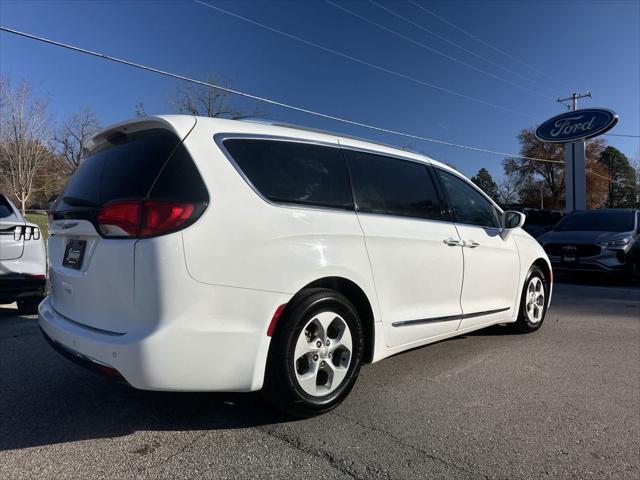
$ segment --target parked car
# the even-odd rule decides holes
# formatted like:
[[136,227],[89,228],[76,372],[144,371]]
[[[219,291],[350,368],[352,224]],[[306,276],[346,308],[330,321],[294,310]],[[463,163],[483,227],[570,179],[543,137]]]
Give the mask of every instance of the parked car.
[[631,276],[637,273],[640,254],[640,211],[633,209],[598,209],[575,211],[567,215],[550,231],[537,238],[547,253],[555,269],[578,270],[587,270],[620,274]]
[[563,213],[558,211],[533,209],[524,209],[523,213],[526,215],[526,221],[523,229],[535,238],[552,229],[563,217]]
[[377,144],[301,128],[189,116],[170,116],[141,119],[115,125],[94,136],[88,146],[88,156],[53,207],[49,241],[51,293],[40,307],[40,326],[52,345],[67,356],[124,380],[137,389],[195,391],[263,391],[276,406],[297,416],[325,412],[339,404],[352,389],[362,362],[375,362],[402,351],[499,323],[510,323],[519,332],[533,332],[542,325],[551,294],[552,272],[545,252],[521,227],[525,216],[517,212],[502,212],[484,193],[457,172],[434,160]]
[[4,195],[0,193],[0,304],[17,302],[18,309],[20,314],[37,314],[37,306],[44,297],[46,278],[46,254],[44,242],[40,231],[36,224],[27,222],[12,202]]

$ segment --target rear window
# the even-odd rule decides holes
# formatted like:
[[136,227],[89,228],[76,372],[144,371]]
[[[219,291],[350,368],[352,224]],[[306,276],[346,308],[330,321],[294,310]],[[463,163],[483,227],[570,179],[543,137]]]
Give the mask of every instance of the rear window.
[[145,198],[149,196],[153,187],[153,193],[162,198],[172,198],[178,200],[205,201],[207,196],[205,187],[192,161],[176,135],[165,129],[151,129],[124,135],[117,135],[86,157],[81,166],[68,182],[54,211],[63,211],[72,210],[78,207],[95,207],[117,199]]
[[13,210],[4,195],[0,195],[0,218],[6,218],[13,215]]
[[327,147],[318,145],[283,141],[252,139],[228,139],[222,143],[252,185],[265,197],[271,201],[278,203],[310,205],[352,210],[353,204],[345,161],[339,148]]
[[623,232],[632,231],[634,228],[634,216],[632,212],[586,212],[584,213],[572,213],[564,217],[554,228],[555,231],[594,231]]
[[373,213],[438,220],[442,220],[442,208],[432,179],[425,164],[356,151],[347,150],[346,153],[358,211]]

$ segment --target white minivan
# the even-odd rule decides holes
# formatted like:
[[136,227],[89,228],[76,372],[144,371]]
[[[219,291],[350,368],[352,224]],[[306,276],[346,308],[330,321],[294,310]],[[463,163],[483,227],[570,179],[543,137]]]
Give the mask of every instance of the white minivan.
[[426,157],[369,142],[290,126],[187,116],[164,116],[139,119],[115,125],[93,136],[83,163],[51,210],[49,244],[51,293],[39,307],[40,325],[48,341],[63,354],[141,389],[183,391],[263,391],[276,406],[297,416],[324,412],[338,405],[353,387],[362,363],[372,363],[402,351],[495,324],[511,323],[518,332],[533,332],[541,326],[551,297],[552,271],[544,250],[521,228],[525,217],[517,212],[504,212],[479,189],[453,169]]

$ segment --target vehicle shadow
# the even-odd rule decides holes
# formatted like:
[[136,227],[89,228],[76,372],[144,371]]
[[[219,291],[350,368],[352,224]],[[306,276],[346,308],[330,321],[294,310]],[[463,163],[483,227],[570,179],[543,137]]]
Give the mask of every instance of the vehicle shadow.
[[67,361],[52,350],[40,333],[35,317],[19,317],[14,309],[0,307],[0,451],[91,439],[120,437],[139,431],[169,431],[235,429],[293,421],[296,420],[277,412],[256,393],[235,394],[147,392],[138,390],[102,377]]

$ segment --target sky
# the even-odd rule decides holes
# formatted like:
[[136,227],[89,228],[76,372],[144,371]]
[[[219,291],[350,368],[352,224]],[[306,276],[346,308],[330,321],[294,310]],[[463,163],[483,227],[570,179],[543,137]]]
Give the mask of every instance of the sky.
[[[619,114],[620,122],[610,133],[640,135],[640,1],[416,1],[437,17],[406,0],[333,1],[353,14],[324,1],[202,1],[305,41],[300,41],[190,0],[178,1],[0,1],[1,25],[199,79],[212,75],[231,81],[235,89],[313,110],[393,130],[501,152],[519,153],[518,133],[566,110],[555,99],[591,89],[594,98],[580,100],[579,107],[608,107]],[[175,113],[169,101],[182,82],[3,33],[0,33],[0,73],[15,82],[26,78],[40,94],[48,96],[52,112],[57,120],[85,107],[93,108],[104,126],[135,116],[135,105],[142,101],[148,114]],[[484,166],[497,178],[501,177],[503,156],[475,152],[382,133],[268,105],[238,100],[238,105],[247,110],[261,109],[268,119],[309,126],[411,148],[455,166],[470,177]],[[640,159],[640,138],[606,136],[606,140],[633,160]]]

